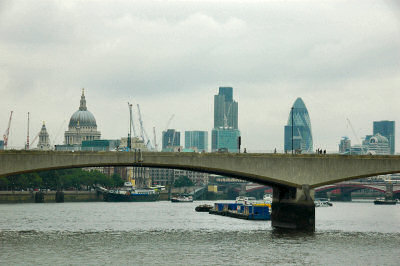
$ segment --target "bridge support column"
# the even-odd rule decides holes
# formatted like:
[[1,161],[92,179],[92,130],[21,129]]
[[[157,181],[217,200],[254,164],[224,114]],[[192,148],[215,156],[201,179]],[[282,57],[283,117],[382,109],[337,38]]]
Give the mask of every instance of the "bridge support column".
[[276,228],[293,229],[298,230],[315,231],[315,215],[314,194],[314,190],[310,189],[308,185],[303,185],[302,188],[284,187],[273,187],[273,197],[271,219],[271,225]]

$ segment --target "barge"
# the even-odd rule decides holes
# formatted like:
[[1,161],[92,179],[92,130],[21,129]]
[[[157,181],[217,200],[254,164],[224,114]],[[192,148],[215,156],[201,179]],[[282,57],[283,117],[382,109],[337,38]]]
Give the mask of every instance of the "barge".
[[215,203],[214,208],[209,211],[209,214],[212,214],[232,217],[241,219],[252,220],[271,220],[270,212],[271,204],[262,202],[264,203],[250,203],[246,204],[240,203]]

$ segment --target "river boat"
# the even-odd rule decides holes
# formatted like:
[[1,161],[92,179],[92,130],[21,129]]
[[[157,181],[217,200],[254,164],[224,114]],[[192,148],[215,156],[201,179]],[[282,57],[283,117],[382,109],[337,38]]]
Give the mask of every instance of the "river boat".
[[193,197],[190,195],[183,194],[175,196],[174,195],[171,199],[171,202],[175,202],[176,203],[180,202],[182,203],[189,202],[193,202]]
[[315,207],[330,207],[334,205],[327,199],[321,198],[322,199],[318,199],[314,200]]
[[109,190],[105,188],[101,187],[97,187],[96,190],[103,195],[103,200],[107,202],[144,202],[159,201],[159,194],[156,190],[148,188],[136,188],[132,186],[126,185],[120,188]]
[[397,204],[397,200],[392,199],[378,198],[375,201],[374,199],[374,204],[377,205],[395,205]]
[[209,212],[213,207],[212,205],[204,204],[202,205],[200,205],[195,208],[195,211],[200,212]]
[[264,203],[260,203],[254,202],[256,203],[243,204],[234,202],[236,203],[215,203],[214,208],[209,211],[210,214],[212,214],[232,217],[235,218],[250,220],[270,220],[271,216],[270,209],[272,205]]

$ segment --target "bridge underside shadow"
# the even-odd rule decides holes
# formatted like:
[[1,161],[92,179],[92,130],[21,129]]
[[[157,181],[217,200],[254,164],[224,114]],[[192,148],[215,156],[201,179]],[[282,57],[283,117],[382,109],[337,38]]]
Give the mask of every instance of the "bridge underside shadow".
[[290,229],[310,231],[315,231],[315,213],[314,194],[314,190],[310,189],[308,185],[303,185],[302,188],[297,188],[282,186],[273,187],[273,197],[271,219],[271,225],[276,228]]

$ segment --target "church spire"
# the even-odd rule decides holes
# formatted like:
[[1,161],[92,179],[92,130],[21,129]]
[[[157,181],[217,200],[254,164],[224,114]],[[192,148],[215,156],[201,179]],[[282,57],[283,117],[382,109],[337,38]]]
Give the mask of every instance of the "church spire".
[[87,110],[85,97],[84,92],[84,87],[82,90],[82,93],[81,97],[79,110],[81,111],[85,111]]

